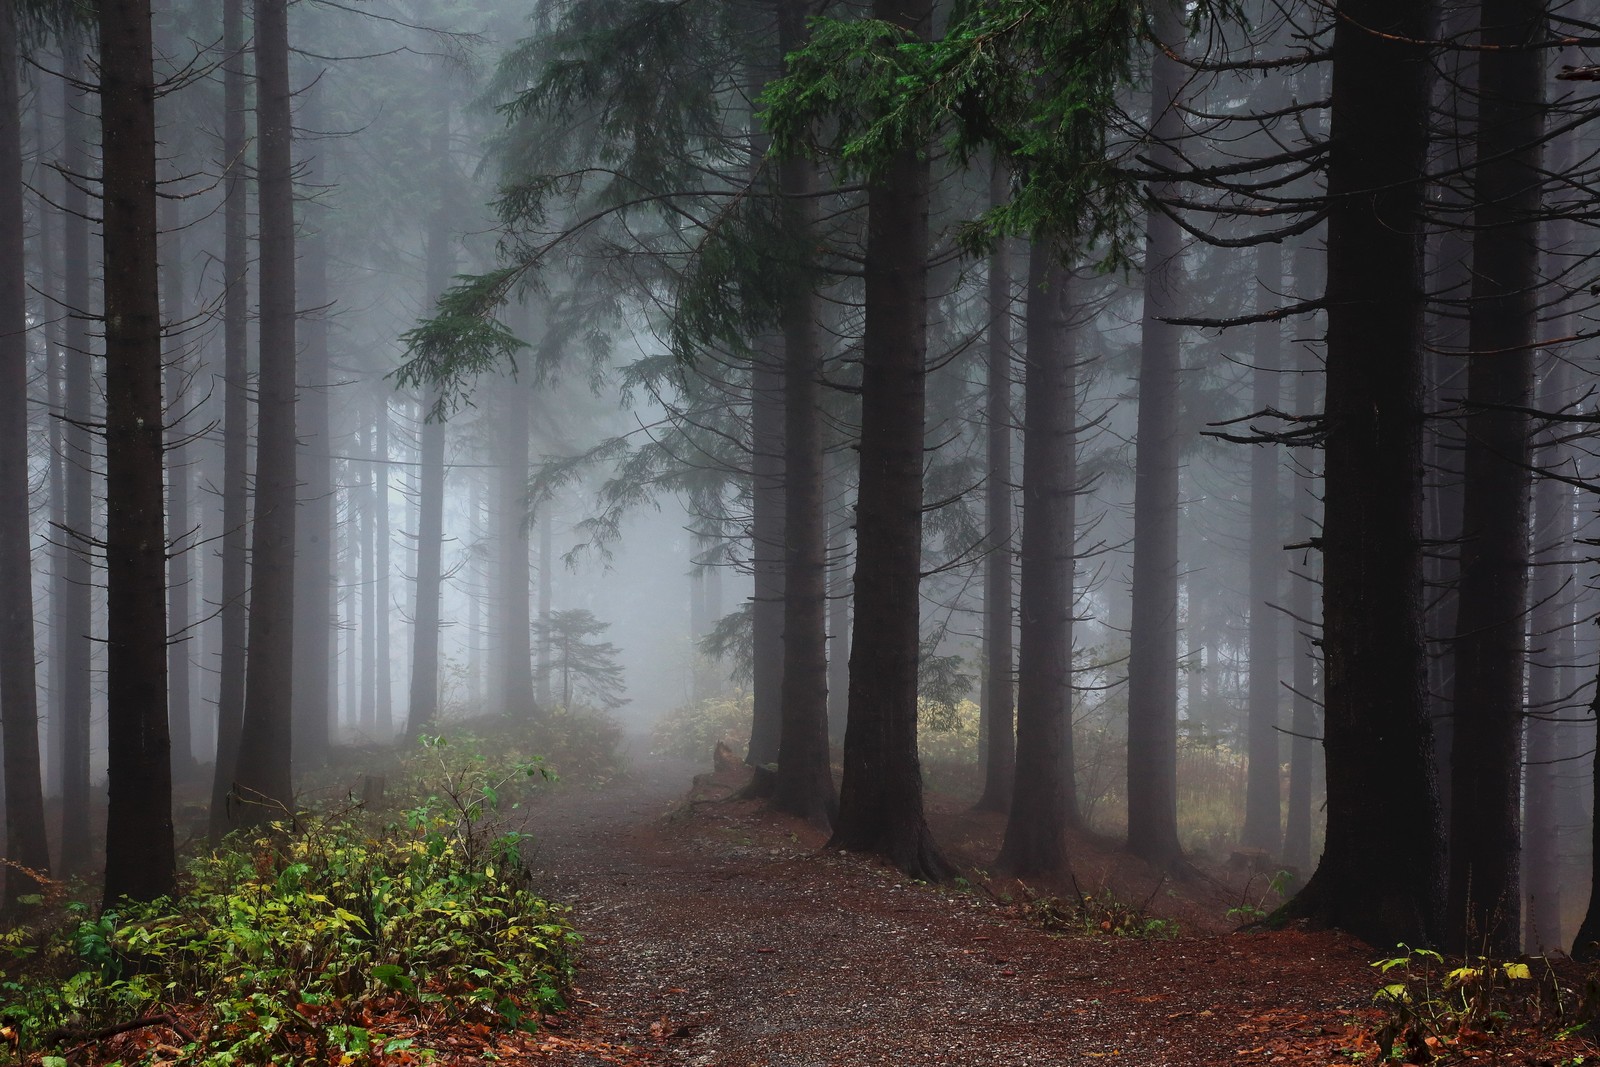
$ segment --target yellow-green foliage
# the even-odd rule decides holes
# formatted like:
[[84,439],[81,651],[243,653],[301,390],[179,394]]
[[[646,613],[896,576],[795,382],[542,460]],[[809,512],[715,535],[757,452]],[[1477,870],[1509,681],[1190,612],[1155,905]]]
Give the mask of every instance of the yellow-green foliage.
[[940,704],[919,700],[918,746],[920,759],[925,763],[977,763],[980,716],[979,706],[971,700],[962,700],[954,704]]
[[750,735],[753,709],[750,694],[716,697],[680,706],[662,716],[653,727],[651,746],[654,754],[709,763],[718,740],[741,752]]
[[238,839],[191,862],[182,894],[147,904],[129,903],[93,918],[79,905],[73,919],[43,941],[39,959],[14,959],[0,985],[0,1018],[23,1052],[48,1047],[51,1033],[91,1030],[177,1004],[203,1003],[209,1008],[190,1063],[354,1062],[403,1047],[370,1027],[376,1011],[428,1006],[452,1017],[508,1027],[530,1026],[547,1009],[559,1008],[572,974],[576,939],[565,910],[536,894],[521,856],[525,835],[497,830],[488,817],[516,782],[541,778],[537,763],[491,770],[487,760],[428,737],[422,755],[444,770],[417,791],[425,799],[386,824],[357,811],[309,818],[293,833],[286,826]]

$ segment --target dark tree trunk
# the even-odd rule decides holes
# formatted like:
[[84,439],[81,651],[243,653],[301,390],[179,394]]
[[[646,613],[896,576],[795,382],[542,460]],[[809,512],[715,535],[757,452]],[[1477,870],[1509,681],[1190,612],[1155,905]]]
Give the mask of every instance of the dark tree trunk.
[[91,344],[88,323],[91,310],[88,202],[87,97],[77,86],[85,77],[81,42],[70,33],[63,41],[63,165],[76,178],[63,183],[64,301],[68,310],[65,332],[65,432],[66,530],[62,535],[67,545],[65,580],[67,591],[62,614],[63,629],[57,654],[63,656],[62,817],[60,852],[63,873],[83,873],[90,864],[92,649],[92,592],[94,577],[87,544],[94,534],[93,481],[97,461],[89,425],[94,416]]
[[[783,381],[785,566],[783,580],[783,662],[781,676],[781,725],[773,807],[823,826],[830,825],[838,808],[831,768],[828,729],[826,524],[820,386],[822,367],[818,325],[818,306],[808,264],[800,264],[780,309],[785,364]],[[778,162],[778,182],[795,248],[811,246],[815,163],[796,154]],[[802,46],[807,38],[805,20],[812,6],[807,0],[786,0],[778,5],[778,48],[783,56]]]
[[1463,537],[1457,632],[1451,783],[1447,930],[1454,950],[1515,955],[1521,948],[1520,832],[1521,752],[1528,571],[1529,417],[1509,408],[1529,406],[1532,394],[1534,341],[1538,325],[1540,172],[1545,57],[1529,45],[1546,34],[1543,0],[1483,0],[1481,15],[1485,51],[1479,58],[1478,164],[1474,182],[1475,226],[1464,465]]
[[164,292],[166,403],[168,423],[166,438],[168,478],[166,520],[170,557],[168,577],[168,651],[169,729],[171,736],[173,776],[180,781],[193,777],[197,766],[192,745],[192,703],[190,666],[193,566],[193,533],[190,515],[190,465],[185,414],[192,372],[186,352],[185,334],[188,316],[179,201],[163,199],[158,216],[162,221],[166,258],[161,267]]
[[[1013,572],[1012,405],[1011,279],[1008,247],[1002,242],[989,256],[986,403],[986,467],[985,498],[987,553],[985,558],[983,626],[984,672],[982,739],[985,786],[975,809],[1006,812],[1011,806],[1016,757],[1015,688],[1013,653],[1014,613],[1012,591]],[[1001,162],[992,165],[989,202],[1003,203],[1008,193],[1008,170]],[[1044,298],[1030,289],[1029,300]]]
[[[9,265],[0,276],[0,587],[7,591],[0,605],[0,734],[3,738],[6,857],[46,877],[50,868],[40,766],[33,607],[32,547],[29,517],[28,364],[28,313],[24,264],[25,252],[18,24],[12,4],[0,8],[0,261]],[[14,868],[5,873],[4,904],[9,907],[22,895],[38,892],[41,886]]]
[[[829,550],[828,667],[828,702],[829,734],[832,744],[842,743],[846,727],[848,700],[850,616],[850,517],[835,522]],[[830,477],[830,499],[844,499],[849,492],[851,450],[837,447],[827,460]],[[708,613],[710,587],[708,582]]]
[[[299,306],[307,310],[298,327],[301,350],[297,366],[301,390],[296,422],[299,499],[295,530],[293,662],[293,737],[295,767],[316,768],[327,762],[333,709],[330,705],[336,633],[335,562],[336,517],[329,396],[328,265],[329,254],[325,210],[306,210],[307,232],[299,239]],[[321,89],[313,84],[304,98],[307,113],[301,120],[313,130],[323,128],[318,101]],[[315,152],[308,151],[303,180],[314,189],[320,182]]]
[[244,712],[235,775],[237,823],[249,825],[286,817],[294,808],[291,776],[294,621],[293,604],[297,482],[296,443],[296,306],[291,97],[288,67],[287,0],[255,0],[255,43],[257,98],[260,299],[257,463],[251,558],[251,585]]
[[[1413,41],[1426,39],[1431,22],[1430,0],[1346,0],[1335,26],[1329,171],[1328,308],[1324,550],[1325,745],[1328,789],[1326,846],[1317,870],[1285,911],[1340,927],[1378,946],[1432,941],[1439,936],[1442,860],[1426,710],[1421,613],[1421,246],[1418,238],[1427,111],[1426,55]],[[1373,856],[1405,857],[1373,878]]]
[[1061,873],[1067,866],[1065,831],[1078,822],[1071,739],[1072,692],[1071,687],[1072,605],[1074,598],[1077,353],[1069,329],[1073,285],[1070,273],[1054,261],[1058,253],[1051,245],[1035,243],[1031,250],[1028,282],[1024,397],[1020,625],[1018,670],[1015,784],[1009,818],[997,866],[1019,876]]
[[[929,164],[915,147],[899,151],[869,187],[865,258],[865,311],[854,623],[840,808],[830,846],[883,855],[911,876],[941,879],[951,870],[927,830],[922,808],[922,784],[917,749],[917,666],[919,647],[922,480],[926,363],[926,265],[928,250]],[[874,0],[874,15],[926,37],[932,12],[926,0]]]
[[[426,414],[420,434],[417,554],[412,666],[406,738],[411,744],[436,724],[438,712],[440,666],[439,653],[443,531],[445,428],[442,420]],[[448,212],[441,203],[430,217],[426,238],[426,294],[430,301],[443,292],[455,267]],[[448,115],[441,115],[429,147],[430,158],[443,175],[450,143]],[[431,412],[433,405],[429,396],[424,409]]]
[[[1250,596],[1246,811],[1241,843],[1276,854],[1282,844],[1280,805],[1279,721],[1281,685],[1278,647],[1282,545],[1278,481],[1279,449],[1275,444],[1259,444],[1252,447],[1250,474]],[[1257,325],[1251,411],[1280,408],[1281,325],[1276,321]],[[1269,242],[1257,248],[1257,301],[1260,311],[1270,308],[1283,290],[1281,245]]]
[[[1312,784],[1319,753],[1314,739],[1318,731],[1316,704],[1313,693],[1316,682],[1317,642],[1321,635],[1315,624],[1316,600],[1316,559],[1310,548],[1297,548],[1291,579],[1290,609],[1292,632],[1292,697],[1289,783],[1283,862],[1301,875],[1309,871],[1312,861]],[[1312,456],[1301,457],[1295,464],[1291,544],[1309,546],[1319,531],[1318,494]],[[1302,346],[1295,388],[1294,414],[1310,417],[1318,410],[1318,377],[1322,370],[1317,351],[1312,345]],[[1294,260],[1295,290],[1302,300],[1322,296],[1321,279],[1309,241],[1296,251]]]
[[220,643],[215,764],[209,827],[213,843],[234,825],[227,808],[237,763],[244,708],[249,584],[248,542],[249,482],[249,444],[248,289],[249,253],[247,232],[246,115],[246,65],[243,0],[223,0],[224,98],[223,134],[224,188],[223,319],[224,351],[223,402],[223,468],[221,556]]
[[752,489],[751,552],[754,572],[752,614],[753,638],[753,721],[746,762],[753,767],[767,767],[777,762],[782,728],[782,710],[785,540],[784,447],[784,371],[774,338],[766,338],[755,346],[751,385]]
[[530,604],[532,598],[528,512],[528,468],[530,444],[530,392],[521,382],[507,382],[500,385],[504,406],[501,425],[501,451],[498,499],[498,557],[500,562],[498,644],[504,673],[501,681],[505,714],[519,718],[530,718],[542,709],[536,702],[532,658]]
[[[1552,478],[1541,478],[1534,487],[1534,534],[1539,565],[1533,571],[1530,593],[1531,607],[1529,627],[1533,652],[1529,665],[1526,740],[1527,776],[1523,799],[1524,950],[1538,954],[1562,948],[1558,793],[1558,777],[1563,770],[1559,719],[1563,704],[1561,644],[1570,623],[1573,576],[1568,557],[1570,530],[1567,485]],[[1559,410],[1568,400],[1565,355],[1548,356],[1538,405],[1545,410]],[[1554,440],[1545,441],[1536,459],[1539,469],[1557,469],[1563,448]]]
[[161,314],[158,287],[155,97],[149,0],[103,0],[97,5],[104,189],[103,226],[105,277],[107,520],[105,547],[108,608],[107,709],[110,781],[104,899],[108,907],[124,896],[146,901],[171,892],[175,875],[166,661],[166,569],[163,486]]
[[[1171,314],[1182,271],[1180,230],[1168,214],[1152,209],[1147,216],[1135,479],[1132,615],[1129,656],[1127,781],[1129,851],[1163,867],[1181,858],[1176,816],[1177,635],[1180,351],[1178,328],[1161,320]],[[1160,165],[1177,167],[1177,156],[1169,144],[1182,125],[1175,104],[1189,72],[1159,50],[1154,57],[1151,156]],[[1173,48],[1184,39],[1178,10],[1169,2],[1161,2],[1154,10],[1156,39]],[[1157,187],[1154,196],[1171,191]]]

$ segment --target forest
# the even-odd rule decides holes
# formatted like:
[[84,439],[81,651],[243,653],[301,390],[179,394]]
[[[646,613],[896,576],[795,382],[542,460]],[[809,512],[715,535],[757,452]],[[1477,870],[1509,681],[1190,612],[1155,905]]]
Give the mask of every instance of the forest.
[[1561,0],[0,0],[0,1000],[0,1064],[1088,1062],[1581,1062],[1600,1051],[1600,788],[1595,349],[1600,3]]

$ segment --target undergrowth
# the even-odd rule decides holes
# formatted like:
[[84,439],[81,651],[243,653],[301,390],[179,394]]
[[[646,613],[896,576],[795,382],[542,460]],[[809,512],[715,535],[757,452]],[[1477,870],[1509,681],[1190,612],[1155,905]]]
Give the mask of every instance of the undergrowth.
[[[1575,982],[1564,981],[1554,965],[1542,957],[1503,961],[1482,955],[1468,960],[1449,960],[1434,950],[1401,945],[1398,954],[1373,962],[1384,983],[1373,999],[1384,1015],[1373,1033],[1380,1059],[1421,1063],[1478,1058],[1498,1041],[1520,1034],[1539,1035],[1558,1046],[1572,1038],[1588,1047],[1594,1022],[1600,1015],[1600,991],[1591,975],[1580,990]],[[1564,1062],[1583,1063],[1583,1055]]]
[[75,1047],[147,1021],[159,1021],[183,1043],[138,1052],[125,1063],[259,1064],[420,1062],[432,1055],[408,1037],[385,1033],[384,1023],[412,1017],[496,1028],[533,1028],[543,1012],[562,1008],[577,941],[565,909],[538,896],[522,858],[527,835],[506,828],[501,816],[527,787],[547,777],[540,762],[485,756],[474,745],[430,737],[408,762],[410,805],[384,818],[354,807],[306,816],[294,825],[234,834],[218,849],[191,860],[179,895],[149,903],[128,902],[95,916],[86,905],[42,897],[32,900],[36,920],[0,934],[0,1064],[10,1055],[57,1067]]
[[1047,930],[1144,939],[1172,939],[1180,934],[1178,923],[1172,919],[1151,915],[1148,909],[1160,887],[1159,882],[1156,890],[1143,904],[1133,904],[1116,897],[1107,887],[1088,895],[1078,891],[1075,899],[1050,896],[1030,897],[1023,902],[1025,913]]

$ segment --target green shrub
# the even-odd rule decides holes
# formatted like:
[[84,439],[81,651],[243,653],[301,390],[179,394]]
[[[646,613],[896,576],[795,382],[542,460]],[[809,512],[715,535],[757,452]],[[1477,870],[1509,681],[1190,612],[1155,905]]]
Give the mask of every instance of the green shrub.
[[614,777],[625,768],[625,760],[621,752],[622,728],[617,719],[607,711],[579,704],[569,708],[557,706],[533,723],[528,735],[533,748],[541,754],[551,768],[564,777],[589,781],[603,781]]
[[207,1025],[195,1035],[195,1063],[359,1062],[392,1047],[370,1020],[403,1010],[500,1027],[530,1027],[544,1011],[562,1008],[577,939],[564,909],[536,894],[521,855],[526,836],[496,827],[492,813],[519,785],[545,777],[537,762],[490,769],[489,760],[437,738],[426,738],[417,762],[432,760],[437,772],[400,820],[382,824],[358,810],[311,817],[294,833],[284,826],[228,839],[225,847],[191,862],[185,891],[175,899],[125,904],[94,918],[78,905],[73,918],[0,984],[0,1018],[18,1050],[32,1050],[176,1004],[205,1004]]
[[668,712],[657,721],[652,731],[651,750],[653,754],[709,763],[717,743],[721,741],[741,752],[750,735],[753,712],[752,699],[748,693],[735,697],[717,697],[683,705]]

